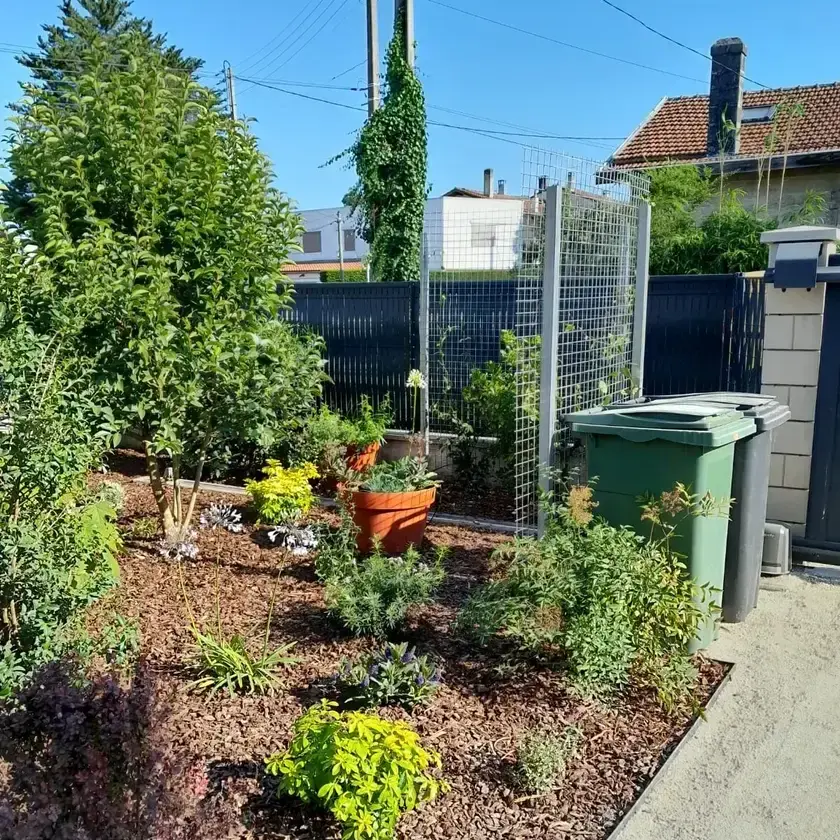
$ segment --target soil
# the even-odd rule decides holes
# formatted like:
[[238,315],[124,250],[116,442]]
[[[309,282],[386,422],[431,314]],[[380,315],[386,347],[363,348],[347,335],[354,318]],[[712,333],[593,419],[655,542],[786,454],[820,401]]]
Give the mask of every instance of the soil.
[[[489,553],[507,538],[503,535],[431,523],[424,549],[448,545],[447,577],[434,604],[413,611],[402,638],[443,662],[443,685],[427,705],[412,712],[384,709],[384,716],[407,719],[420,734],[423,744],[440,752],[452,790],[437,801],[404,816],[397,831],[401,840],[483,838],[604,838],[632,804],[695,719],[691,711],[667,715],[648,692],[636,688],[608,706],[572,696],[559,672],[540,667],[506,668],[497,652],[471,647],[452,633],[452,621],[469,591],[487,577]],[[260,634],[276,579],[280,587],[269,639],[274,646],[293,641],[300,663],[288,669],[284,689],[270,697],[218,695],[210,700],[190,692],[191,673],[185,663],[191,640],[176,566],[156,554],[153,539],[127,538],[120,589],[106,605],[140,621],[145,679],[152,680],[156,703],[148,731],[167,773],[168,798],[161,796],[152,836],[156,838],[331,840],[340,835],[330,817],[288,799],[277,799],[262,772],[263,758],[287,745],[293,721],[306,707],[331,693],[331,679],[343,661],[373,647],[370,640],[349,637],[330,621],[311,559],[290,557],[271,545],[263,528],[247,523],[243,533],[201,532],[199,558],[185,563],[184,588],[198,623],[214,623],[216,580],[218,574],[221,620],[226,633]],[[558,729],[573,724],[583,730],[582,749],[570,763],[561,788],[545,796],[525,797],[511,781],[516,740],[527,728]],[[127,532],[137,520],[155,515],[149,488],[112,474],[127,490],[121,525]],[[701,660],[697,699],[704,704],[724,675],[725,665]],[[204,494],[199,504],[236,500]]]
[[479,518],[507,522],[514,522],[515,497],[512,491],[501,488],[487,488],[465,489],[453,480],[444,480],[438,492],[438,499],[431,515],[436,512],[473,518]]

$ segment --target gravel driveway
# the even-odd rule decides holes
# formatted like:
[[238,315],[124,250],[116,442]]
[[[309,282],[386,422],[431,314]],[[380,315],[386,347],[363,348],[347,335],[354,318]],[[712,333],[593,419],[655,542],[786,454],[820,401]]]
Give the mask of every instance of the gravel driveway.
[[710,655],[738,663],[730,682],[694,738],[684,748],[620,836],[620,840],[789,840],[819,840],[840,837],[840,797],[836,796],[840,762],[840,570],[826,570],[821,579],[805,574],[763,579],[758,609],[741,625],[724,625]]

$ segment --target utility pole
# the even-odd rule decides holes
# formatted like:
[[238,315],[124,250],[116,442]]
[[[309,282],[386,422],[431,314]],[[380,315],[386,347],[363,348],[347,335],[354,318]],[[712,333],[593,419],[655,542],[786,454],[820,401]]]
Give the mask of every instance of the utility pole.
[[414,34],[414,0],[395,0],[395,21],[402,13],[404,17],[405,53],[406,61],[411,68],[414,68],[415,61],[414,48],[415,39]]
[[340,278],[341,282],[344,282],[344,260],[343,247],[341,211],[339,209],[336,214],[336,220],[338,240],[338,249],[340,269]]
[[226,61],[223,63],[230,118],[237,120],[236,96],[235,91],[235,80],[230,63]]
[[372,116],[379,106],[379,74],[378,51],[378,16],[377,0],[367,0],[367,46],[368,116]]

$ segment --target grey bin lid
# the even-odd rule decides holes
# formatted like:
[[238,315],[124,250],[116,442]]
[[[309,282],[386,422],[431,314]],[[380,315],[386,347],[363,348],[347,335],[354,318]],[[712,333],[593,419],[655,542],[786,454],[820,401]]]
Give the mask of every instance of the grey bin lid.
[[772,430],[788,421],[791,415],[789,407],[778,402],[774,397],[760,394],[736,392],[706,392],[680,395],[664,398],[654,398],[644,403],[647,407],[671,402],[682,403],[687,400],[694,402],[711,403],[728,407],[743,412],[744,416],[754,419],[757,433]]

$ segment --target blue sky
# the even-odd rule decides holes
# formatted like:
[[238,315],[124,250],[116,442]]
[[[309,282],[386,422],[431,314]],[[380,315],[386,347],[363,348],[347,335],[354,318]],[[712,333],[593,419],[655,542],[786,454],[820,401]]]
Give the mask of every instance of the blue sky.
[[[435,108],[454,110],[549,133],[593,137],[623,137],[635,127],[662,96],[706,92],[709,62],[653,35],[598,0],[444,0],[450,4],[547,36],[696,79],[677,78],[606,60],[485,23],[424,0],[416,0],[417,67],[425,87],[430,119],[467,126],[513,130]],[[217,72],[226,58],[241,76],[353,87],[365,84],[365,66],[343,73],[365,58],[365,0],[134,0],[135,12],[153,19],[156,29],[167,33],[171,42],[205,61],[207,72]],[[677,0],[616,0],[623,6],[659,29],[705,53],[716,38],[737,35],[748,44],[747,76],[773,87],[840,80],[836,58],[836,8],[826,0],[813,0],[805,14],[791,14],[791,4],[773,0],[709,0],[702,4]],[[350,143],[365,114],[237,82],[240,114],[255,118],[254,129],[275,167],[277,184],[304,209],[336,205],[354,178],[341,164],[323,165]],[[429,180],[434,195],[457,185],[480,188],[483,168],[490,166],[515,191],[521,182],[521,146],[442,127],[429,127]],[[57,19],[57,0],[5,0],[0,45],[35,45],[41,24]],[[606,157],[618,141],[601,140],[584,143],[564,140],[512,138],[594,159]],[[22,71],[9,53],[0,51],[0,103],[17,99]],[[297,92],[358,106],[364,102],[362,92],[293,86]],[[380,0],[380,53],[384,51],[393,21],[393,0]]]

